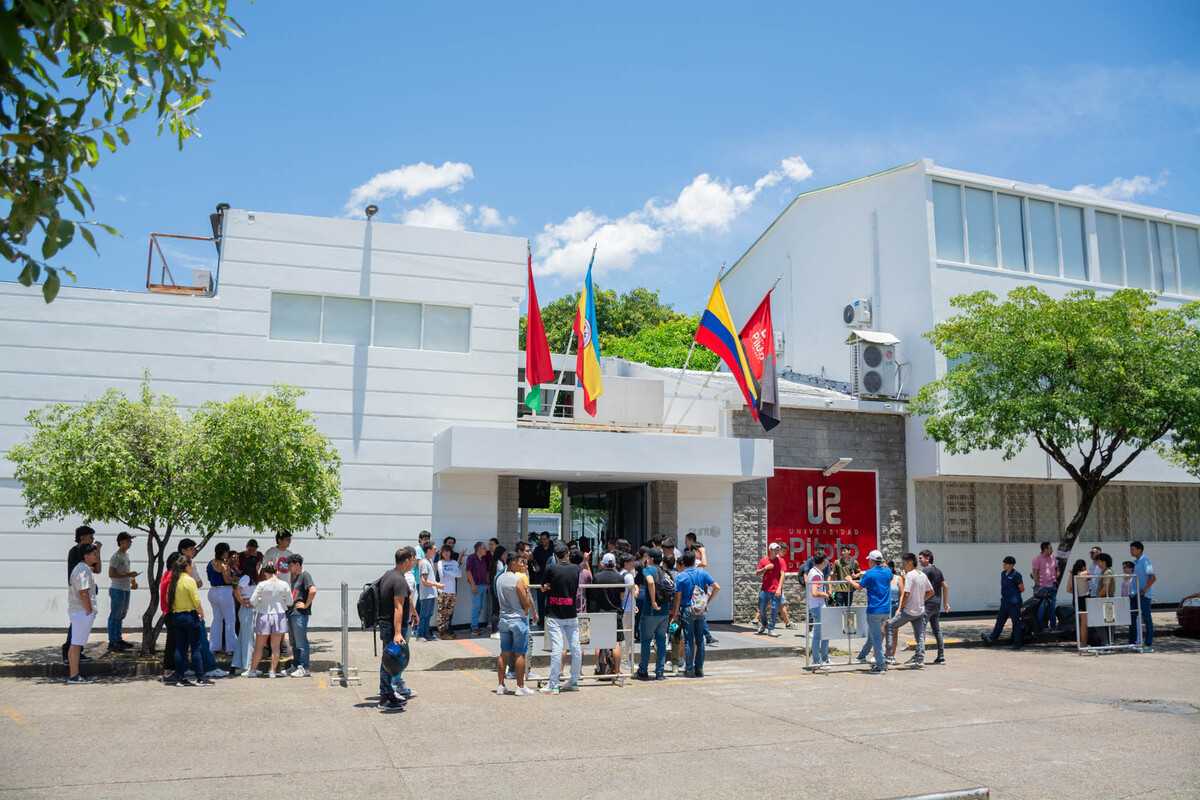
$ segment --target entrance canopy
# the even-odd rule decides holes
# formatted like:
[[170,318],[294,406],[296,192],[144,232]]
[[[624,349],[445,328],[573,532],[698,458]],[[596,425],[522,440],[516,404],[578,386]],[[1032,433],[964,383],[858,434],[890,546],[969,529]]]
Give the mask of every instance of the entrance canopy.
[[498,428],[457,425],[448,428],[434,437],[433,469],[435,474],[491,473],[551,480],[578,481],[646,481],[685,478],[723,479],[733,482],[773,476],[773,444],[771,440],[693,435],[607,432],[522,427]]

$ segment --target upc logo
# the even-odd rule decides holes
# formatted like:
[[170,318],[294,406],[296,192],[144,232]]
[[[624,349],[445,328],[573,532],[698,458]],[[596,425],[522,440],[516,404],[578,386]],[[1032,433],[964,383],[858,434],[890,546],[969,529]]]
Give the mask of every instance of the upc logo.
[[810,524],[824,524],[836,525],[841,523],[840,511],[841,491],[840,487],[832,486],[810,486],[807,490],[807,519]]

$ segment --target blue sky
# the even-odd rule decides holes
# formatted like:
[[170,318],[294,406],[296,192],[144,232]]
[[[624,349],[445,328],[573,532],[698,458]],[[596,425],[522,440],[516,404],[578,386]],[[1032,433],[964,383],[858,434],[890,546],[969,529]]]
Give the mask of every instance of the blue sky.
[[120,228],[122,240],[101,236],[98,260],[77,242],[64,255],[82,285],[134,289],[142,287],[148,232],[206,233],[208,213],[219,200],[248,209],[338,216],[375,199],[382,219],[417,221],[531,237],[543,302],[577,286],[592,241],[599,239],[598,282],[610,287],[650,286],[683,310],[698,310],[721,261],[734,261],[795,193],[924,157],[955,167],[1065,188],[1088,184],[1145,204],[1200,212],[1200,6],[1194,2],[1142,4],[1009,3],[966,9],[957,4],[845,4],[836,11],[810,4],[442,4],[265,2],[235,8],[247,35],[224,54],[212,101],[199,112],[203,137],[180,150],[145,123],[131,129],[135,141],[88,176],[99,218]]

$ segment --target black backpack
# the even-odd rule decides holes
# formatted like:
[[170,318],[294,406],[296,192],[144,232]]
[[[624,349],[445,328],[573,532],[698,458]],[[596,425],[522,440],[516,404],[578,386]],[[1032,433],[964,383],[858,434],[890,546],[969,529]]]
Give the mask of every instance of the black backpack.
[[363,630],[376,627],[379,619],[379,580],[364,585],[357,602],[357,611],[360,621]]
[[670,609],[674,599],[675,591],[675,583],[673,577],[668,569],[661,565],[657,565],[656,572],[654,577],[655,593],[655,599],[660,609]]

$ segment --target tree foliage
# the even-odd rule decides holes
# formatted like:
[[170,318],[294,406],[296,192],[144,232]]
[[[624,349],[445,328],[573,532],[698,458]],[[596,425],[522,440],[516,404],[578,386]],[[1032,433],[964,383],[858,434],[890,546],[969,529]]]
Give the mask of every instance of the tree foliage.
[[[641,288],[632,289],[623,294],[595,287],[596,312],[602,353],[636,360],[664,367],[682,367],[696,326],[696,318],[678,312],[661,300],[657,291]],[[575,292],[554,300],[540,309],[551,352],[565,353],[569,341],[580,293]],[[708,352],[697,349],[690,364],[696,369],[711,369],[717,361]],[[525,348],[526,320],[523,316],[520,323],[519,343],[521,350]],[[654,354],[655,361],[647,360],[632,353]],[[677,352],[676,344],[683,337],[683,352]],[[690,330],[683,332],[690,325]]]
[[1009,460],[1032,442],[1048,454],[1080,487],[1080,505],[1062,535],[1060,550],[1067,552],[1072,548],[1098,492],[1147,449],[1153,448],[1198,475],[1200,469],[1200,302],[1174,309],[1156,307],[1153,294],[1130,288],[1101,298],[1091,291],[1076,291],[1056,300],[1032,286],[1014,289],[1003,303],[988,291],[956,297],[951,304],[962,313],[936,326],[926,336],[952,365],[943,377],[923,386],[912,403],[914,413],[926,415],[925,431],[951,453],[998,449]]
[[199,539],[201,547],[212,535],[238,527],[256,531],[318,528],[321,536],[341,503],[339,455],[317,430],[309,414],[296,406],[299,391],[282,387],[265,396],[239,396],[223,403],[207,403],[190,418],[179,414],[174,398],[152,392],[146,380],[137,399],[130,399],[115,389],[80,405],[56,404],[32,411],[26,419],[34,430],[27,440],[12,447],[6,456],[15,464],[14,477],[20,482],[29,526],[70,517],[90,522],[115,523],[146,534],[147,578],[150,600],[143,617],[143,650],[152,652],[157,631],[158,587],[173,535],[178,531]]
[[[220,67],[217,51],[228,46],[228,37],[241,35],[241,27],[226,12],[226,0],[151,0],[51,2],[47,0],[16,0],[0,8],[0,149],[0,197],[5,208],[0,228],[0,255],[20,268],[18,280],[27,287],[44,278],[42,289],[46,302],[52,302],[60,287],[60,270],[73,278],[72,272],[52,262],[61,250],[73,242],[76,232],[95,251],[94,226],[116,235],[114,228],[87,218],[96,206],[78,173],[99,163],[101,146],[112,153],[131,141],[125,125],[141,115],[153,113],[159,132],[168,128],[181,145],[197,132],[192,117],[210,95],[207,67]],[[39,253],[32,250],[29,237],[39,231],[43,241]],[[62,204],[69,203],[75,216],[64,218]]]

